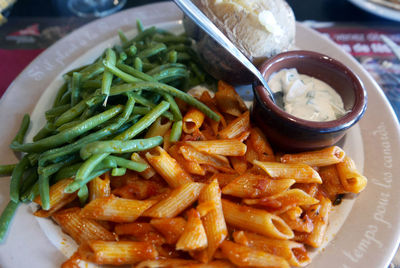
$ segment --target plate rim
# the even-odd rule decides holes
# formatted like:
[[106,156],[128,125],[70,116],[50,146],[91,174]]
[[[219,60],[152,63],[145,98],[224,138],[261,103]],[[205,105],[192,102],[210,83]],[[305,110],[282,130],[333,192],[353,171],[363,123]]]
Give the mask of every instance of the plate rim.
[[[9,87],[6,92],[3,96],[0,102],[1,109],[4,103],[12,97],[9,96],[16,92],[16,87],[20,84],[22,84],[23,77],[28,75],[29,71],[40,61],[46,58],[46,55],[48,55],[58,46],[64,43],[67,39],[80,34],[86,29],[92,27],[101,21],[111,20],[125,14],[129,14],[134,11],[139,11],[144,10],[149,8],[153,8],[158,5],[161,7],[166,7],[171,8],[171,3],[159,3],[157,4],[152,4],[131,9],[126,10],[106,18],[94,21],[79,28],[57,42],[47,49],[35,59],[32,63],[27,66],[24,70],[13,82]],[[391,119],[397,119],[394,112],[389,103],[384,93],[380,90],[378,85],[362,67],[355,59],[350,59],[359,69],[361,66],[361,71],[364,73],[363,75],[367,76],[370,81],[369,82],[373,84],[376,91],[380,96],[384,102],[386,106],[389,105],[389,112],[391,116]],[[398,122],[395,128],[397,134],[397,138],[400,139],[400,130]],[[31,112],[33,109],[28,106],[27,107],[23,106],[21,110]],[[306,31],[312,31],[316,33],[314,30],[310,29],[298,24],[298,27],[302,27]],[[104,40],[115,34],[116,33],[110,34],[110,33],[101,39]],[[180,13],[176,11],[175,17],[179,20]],[[336,46],[337,45],[332,42],[328,44]],[[400,238],[398,238],[395,244],[398,244]],[[11,115],[13,116],[17,116],[17,113],[15,113]],[[161,22],[166,22],[174,20],[173,18],[172,20],[163,21]],[[4,119],[0,118],[0,123]],[[60,73],[60,70],[54,72]],[[391,258],[386,261],[390,262]],[[46,83],[47,87],[48,87],[49,83]],[[43,236],[43,233],[38,235]],[[54,80],[51,78],[50,82]],[[2,255],[0,249],[0,256]],[[74,60],[72,60],[68,63],[70,63]],[[4,195],[7,197],[9,195]],[[393,254],[395,253],[395,248]],[[4,143],[3,146],[4,149]]]
[[349,1],[353,4],[362,9],[377,16],[384,18],[389,20],[398,21],[400,22],[400,11],[395,10],[384,6],[379,5],[375,3],[369,2],[366,0],[347,0]]

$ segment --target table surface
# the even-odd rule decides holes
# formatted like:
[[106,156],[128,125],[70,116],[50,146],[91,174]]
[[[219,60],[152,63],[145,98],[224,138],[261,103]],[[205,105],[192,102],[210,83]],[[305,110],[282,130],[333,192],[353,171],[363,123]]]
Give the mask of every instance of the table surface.
[[[400,62],[382,42],[376,38],[383,33],[388,35],[400,45],[400,22],[391,21],[363,11],[346,0],[286,0],[292,8],[298,21],[333,22],[332,24],[310,24],[323,34],[339,44],[344,49],[358,59],[363,66],[372,74],[387,96],[398,116],[400,115]],[[7,13],[9,22],[0,27],[0,74],[0,98],[14,78],[40,53],[57,40],[77,28],[93,20],[74,17],[66,11],[65,0],[19,0]],[[123,9],[162,1],[130,0]]]

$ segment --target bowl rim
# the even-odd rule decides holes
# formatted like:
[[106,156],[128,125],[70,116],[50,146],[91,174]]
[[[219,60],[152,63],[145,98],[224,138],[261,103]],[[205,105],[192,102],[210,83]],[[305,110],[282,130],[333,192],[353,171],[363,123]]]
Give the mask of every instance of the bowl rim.
[[255,100],[264,110],[269,109],[279,118],[290,124],[303,129],[314,130],[321,132],[335,132],[347,129],[356,123],[362,117],[365,112],[367,107],[368,97],[364,85],[358,76],[349,68],[337,60],[329,56],[317,52],[305,50],[291,50],[293,51],[284,52],[277,55],[264,61],[258,68],[264,77],[267,70],[274,64],[285,60],[289,58],[295,58],[319,60],[327,63],[327,66],[333,66],[350,78],[355,86],[353,86],[355,93],[355,101],[350,111],[343,116],[337,119],[329,121],[310,121],[296,117],[288,113],[271,101],[264,87],[257,81],[253,81],[253,88]]

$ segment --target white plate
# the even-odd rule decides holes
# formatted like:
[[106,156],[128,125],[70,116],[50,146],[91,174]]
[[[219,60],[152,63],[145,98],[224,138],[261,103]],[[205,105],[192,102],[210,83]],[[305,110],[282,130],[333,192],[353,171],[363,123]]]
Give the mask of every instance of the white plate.
[[355,5],[362,9],[366,11],[387,19],[398,21],[400,21],[400,11],[395,9],[391,9],[391,8],[374,3],[367,0],[348,0],[351,2]]
[[[400,151],[400,132],[395,115],[381,90],[368,74],[356,61],[327,39],[302,25],[298,25],[296,47],[312,50],[327,54],[341,61],[350,67],[360,76],[366,87],[369,95],[369,107],[363,119],[346,137],[344,148],[355,160],[359,167],[364,166],[364,173],[369,179],[369,186],[356,200],[347,199],[335,212],[328,239],[333,238],[324,251],[316,256],[310,267],[387,267],[397,247],[400,227],[400,196],[396,195],[400,182],[392,179],[400,170],[394,163],[399,163]],[[121,28],[127,32],[132,29],[136,19],[141,19],[145,25],[155,25],[166,28],[179,29],[181,14],[172,3],[161,3],[133,9],[93,22],[75,31],[52,46],[35,59],[14,82],[0,101],[0,151],[0,163],[11,163],[16,161],[8,146],[24,113],[30,113],[36,105],[32,116],[36,129],[43,121],[41,115],[49,105],[61,80],[60,74],[73,67],[94,59],[104,47],[110,46],[116,42],[116,30]],[[73,250],[57,231],[48,227],[50,221],[36,221],[29,206],[20,206],[5,244],[0,245],[0,267],[58,267],[65,259],[64,255]],[[8,200],[9,179],[1,179],[0,184],[0,209],[4,208]],[[40,98],[46,88],[47,92]]]

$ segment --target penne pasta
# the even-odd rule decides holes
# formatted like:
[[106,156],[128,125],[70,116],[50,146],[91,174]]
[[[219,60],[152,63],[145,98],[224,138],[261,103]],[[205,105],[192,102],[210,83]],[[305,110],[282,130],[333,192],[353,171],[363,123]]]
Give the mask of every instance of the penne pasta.
[[273,196],[270,196],[259,199],[244,199],[243,202],[248,205],[256,205],[260,206],[267,207],[269,211],[273,211],[275,212],[279,211],[281,213],[291,208],[298,206],[304,206],[313,205],[319,203],[319,200],[314,198],[303,191],[299,189],[291,189]]
[[321,184],[322,181],[317,171],[307,165],[303,164],[288,164],[272,162],[263,162],[255,160],[253,163],[264,170],[267,174],[273,178],[286,179],[293,179],[299,183],[317,183]]
[[336,165],[331,165],[329,166],[322,167],[319,169],[319,173],[323,182],[322,186],[324,190],[328,196],[331,200],[335,200],[336,196],[339,194],[347,193],[346,192],[342,184],[337,170]]
[[120,241],[116,242],[112,241],[103,241],[95,240],[88,242],[89,248],[93,251],[95,263],[101,265],[108,264],[113,265],[134,264],[146,260],[153,260],[158,257],[158,253],[154,246],[150,243],[144,242]]
[[192,174],[204,176],[206,172],[205,168],[201,166],[199,162],[189,159],[185,159],[183,155],[179,152],[179,148],[181,148],[177,145],[173,145],[169,150],[170,155],[174,158],[183,169],[189,173]]
[[146,157],[151,166],[156,170],[158,174],[160,174],[171,187],[175,188],[192,181],[191,176],[179,165],[177,161],[168,154],[165,150],[158,146],[150,152],[146,152]]
[[117,235],[121,236],[125,236],[129,235],[134,237],[135,241],[146,242],[153,243],[151,244],[157,245],[161,245],[165,243],[166,242],[164,238],[161,234],[156,231],[150,223],[139,222],[136,222],[132,223],[120,224],[116,225],[114,230]]
[[[51,186],[49,190],[49,202],[50,206],[49,208],[52,212],[53,213],[64,206],[65,205],[67,200],[70,202],[75,199],[76,195],[76,193],[72,193],[70,194],[65,192],[64,190],[68,185],[74,181],[73,179],[69,178],[60,181]],[[41,206],[42,204],[40,196],[37,196],[33,201]]]
[[295,183],[295,180],[287,179],[273,180],[264,175],[258,175],[248,172],[233,180],[229,184],[222,188],[222,193],[225,194],[243,198],[260,198],[277,194],[287,190]]
[[274,159],[274,153],[270,145],[265,136],[259,128],[255,127],[254,127],[250,129],[249,145],[250,143],[252,147],[258,154],[258,158],[262,161],[267,161],[263,159],[268,156],[270,160]]
[[217,180],[220,187],[222,188],[229,184],[232,181],[239,176],[238,174],[234,174],[220,173],[215,173],[209,180],[210,182],[214,180],[215,179]]
[[163,137],[166,133],[171,128],[172,122],[162,117],[158,117],[154,122],[149,128],[146,133],[145,138],[149,138],[157,136],[159,136]]
[[137,153],[133,153],[131,156],[131,160],[137,162],[147,164],[148,166],[144,171],[140,172],[139,173],[141,177],[145,179],[149,179],[157,173],[155,171],[147,161]]
[[96,178],[89,182],[89,201],[93,200],[97,198],[101,198],[110,196],[111,192],[110,184],[110,180],[108,176],[104,179],[99,178],[101,177],[96,177]]
[[269,267],[273,268],[277,267],[284,268],[289,268],[289,265],[285,259],[265,252],[260,250],[253,249],[227,240],[225,240],[221,245],[222,252],[226,255],[229,260],[234,264],[241,267]]
[[278,256],[284,258],[290,265],[298,267],[303,267],[310,263],[311,261],[303,244],[292,241],[286,240],[273,239],[258,235],[258,234],[242,231],[235,231],[233,234],[234,241],[239,244],[258,250]]
[[336,164],[342,161],[345,157],[345,153],[340,147],[336,146],[332,146],[330,147],[315,151],[298,153],[296,154],[286,154],[281,157],[281,163],[299,163],[308,165],[313,166],[326,166]]
[[193,260],[181,259],[174,259],[170,258],[168,259],[151,260],[140,262],[137,266],[136,264],[135,268],[160,268],[165,267],[169,268],[176,267],[190,267],[191,264],[196,264],[197,262]]
[[175,244],[178,240],[179,238],[182,234],[186,225],[186,221],[184,218],[180,217],[175,217],[177,218],[172,218],[152,219],[150,222],[151,225],[164,236],[165,239],[167,244]]
[[225,113],[235,116],[239,116],[245,111],[247,111],[247,108],[245,104],[241,98],[232,86],[222,81],[218,81],[218,90],[215,94],[215,99],[217,103],[219,110]]
[[190,141],[184,142],[189,145],[190,145],[199,151],[202,152],[210,154],[214,154],[226,156],[243,156],[246,152],[246,145],[243,143],[239,141],[235,140],[209,140],[205,141]]
[[252,208],[253,207],[244,206],[233,203],[233,202],[222,199],[222,204],[224,216],[227,224],[235,227],[254,232],[274,238],[283,239],[290,239],[294,237],[293,231],[290,228],[281,218],[264,210]]
[[354,193],[359,193],[366,187],[367,183],[367,178],[360,174],[355,165],[354,161],[349,157],[345,157],[343,161],[337,164],[337,169],[341,183],[346,191]]
[[231,139],[235,138],[239,136],[250,128],[250,115],[249,111],[247,111],[241,115],[237,118],[231,122],[224,128],[220,131],[218,133],[218,138],[221,139]]
[[197,130],[199,130],[202,125],[204,121],[205,117],[204,113],[193,107],[191,107],[188,112],[187,112],[183,118],[183,122],[182,129],[185,133],[192,133]]
[[155,200],[151,200],[143,201],[130,199],[120,198],[113,196],[109,196],[111,197],[99,198],[93,200],[84,207],[81,212],[82,217],[89,218],[87,219],[103,220],[115,222],[132,222],[142,215],[142,213],[153,205],[158,202]]
[[[248,168],[248,164],[245,156],[233,156],[229,157],[230,162],[233,168],[237,173],[242,174],[246,172]],[[247,146],[247,150],[249,149]]]
[[312,232],[314,226],[312,221],[308,215],[304,213],[304,215],[302,214],[303,210],[299,207],[295,207],[290,209],[279,215],[288,225],[292,230],[300,232],[308,233]]
[[221,196],[221,191],[218,184],[218,182],[215,178],[211,183],[204,187],[199,197],[199,206],[212,203],[210,211],[205,215],[202,219],[207,236],[208,242],[208,246],[206,250],[207,256],[207,260],[209,261],[212,259],[215,252],[222,242],[226,237],[228,233],[227,228],[224,217],[224,213],[222,209]]
[[95,221],[90,219],[83,218],[81,215],[81,208],[75,207],[56,212],[52,217],[54,221],[58,223],[63,230],[65,232],[71,236],[78,244],[86,243],[91,240],[98,240],[113,241],[116,237],[110,232],[101,225]]
[[206,248],[208,244],[206,235],[204,227],[200,218],[200,214],[194,209],[191,209],[187,212],[188,218],[186,225],[182,234],[176,244],[176,249],[186,251],[201,250]]
[[162,200],[151,208],[144,212],[143,215],[144,216],[156,218],[171,218],[177,215],[196,201],[201,191],[205,184],[192,182],[180,186],[172,191],[168,197]]

